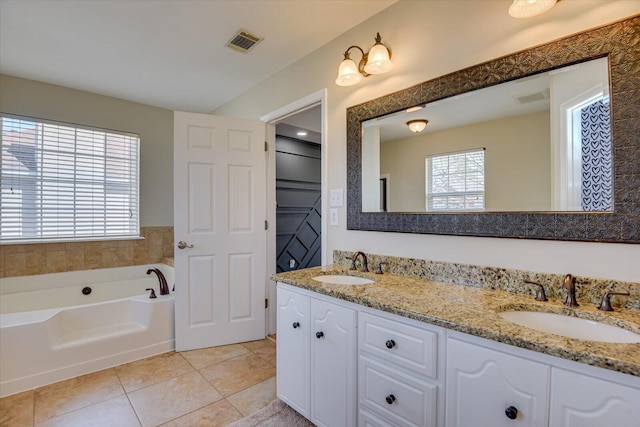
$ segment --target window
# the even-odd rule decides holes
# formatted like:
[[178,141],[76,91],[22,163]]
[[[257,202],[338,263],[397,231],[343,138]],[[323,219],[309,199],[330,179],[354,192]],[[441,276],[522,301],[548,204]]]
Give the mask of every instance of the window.
[[426,157],[426,211],[478,210],[484,210],[484,148],[474,150]]
[[135,237],[139,236],[139,139],[137,135],[17,116],[1,115],[0,126],[2,136],[0,166],[0,242],[60,241]]

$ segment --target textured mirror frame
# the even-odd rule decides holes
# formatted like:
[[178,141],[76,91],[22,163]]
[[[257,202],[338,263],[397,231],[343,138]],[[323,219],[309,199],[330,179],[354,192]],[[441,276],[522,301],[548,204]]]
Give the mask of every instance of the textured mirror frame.
[[[347,109],[347,229],[372,231],[557,240],[640,243],[640,47],[640,15],[619,22],[588,31],[454,72],[371,101]],[[614,182],[614,212],[582,213],[555,212],[461,213],[406,213],[362,212],[361,149],[361,122],[421,104],[430,102],[549,70],[601,57],[608,57],[610,68]]]

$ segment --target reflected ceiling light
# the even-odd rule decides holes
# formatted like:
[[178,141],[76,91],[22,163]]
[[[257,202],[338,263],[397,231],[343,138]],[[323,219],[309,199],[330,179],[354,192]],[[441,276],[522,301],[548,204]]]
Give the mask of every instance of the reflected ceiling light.
[[[356,84],[362,80],[362,77],[367,77],[373,74],[382,74],[388,72],[393,68],[393,64],[390,59],[391,55],[390,51],[385,45],[381,43],[381,37],[378,32],[373,46],[367,54],[358,45],[350,46],[344,53],[344,58],[339,67],[338,74],[335,83],[340,86],[351,86]],[[362,57],[357,65],[350,57],[350,50],[356,48],[362,53]]]
[[305,131],[297,131],[297,136],[307,136],[307,132]]
[[415,120],[411,120],[407,122],[407,124],[410,130],[415,133],[418,133],[424,130],[428,122],[427,120],[423,119],[417,119]]
[[509,9],[509,14],[515,18],[527,18],[539,15],[551,9],[555,4],[557,0],[514,0]]
[[426,105],[418,105],[416,106],[410,107],[405,110],[406,113],[409,113],[420,110],[426,107],[424,106]]

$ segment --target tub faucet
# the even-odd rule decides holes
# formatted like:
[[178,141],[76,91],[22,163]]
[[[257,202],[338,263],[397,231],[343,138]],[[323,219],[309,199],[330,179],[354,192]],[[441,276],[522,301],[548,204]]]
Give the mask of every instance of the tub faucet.
[[170,293],[166,279],[161,271],[157,268],[152,268],[154,269],[148,269],[146,274],[149,275],[153,272],[157,275],[159,281],[160,289],[160,295],[167,295]]
[[564,305],[571,307],[575,307],[579,306],[576,300],[575,278],[571,274],[567,274],[564,278],[563,283],[563,289],[567,292],[567,296]]
[[356,251],[358,252],[355,252],[352,258],[351,268],[349,269],[353,270],[357,269],[355,265],[357,260],[360,255],[362,256],[362,272],[369,272],[367,259],[366,254],[361,251]]

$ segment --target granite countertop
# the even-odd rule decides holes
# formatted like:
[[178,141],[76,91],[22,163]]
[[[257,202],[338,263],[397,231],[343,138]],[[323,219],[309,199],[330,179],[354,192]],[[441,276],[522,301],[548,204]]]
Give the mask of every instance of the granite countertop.
[[[589,303],[576,308],[565,307],[559,299],[540,303],[531,296],[499,290],[431,281],[415,277],[386,273],[382,275],[349,271],[337,266],[311,268],[275,274],[271,279],[284,283],[340,299],[438,326],[562,358],[640,377],[640,343],[628,344],[608,343],[575,339],[538,331],[511,323],[497,314],[502,311],[515,310],[544,311],[596,320],[640,333],[640,311],[617,308],[615,312],[602,312]],[[363,285],[337,285],[318,282],[311,278],[322,274],[343,274],[371,278],[375,283]]]

